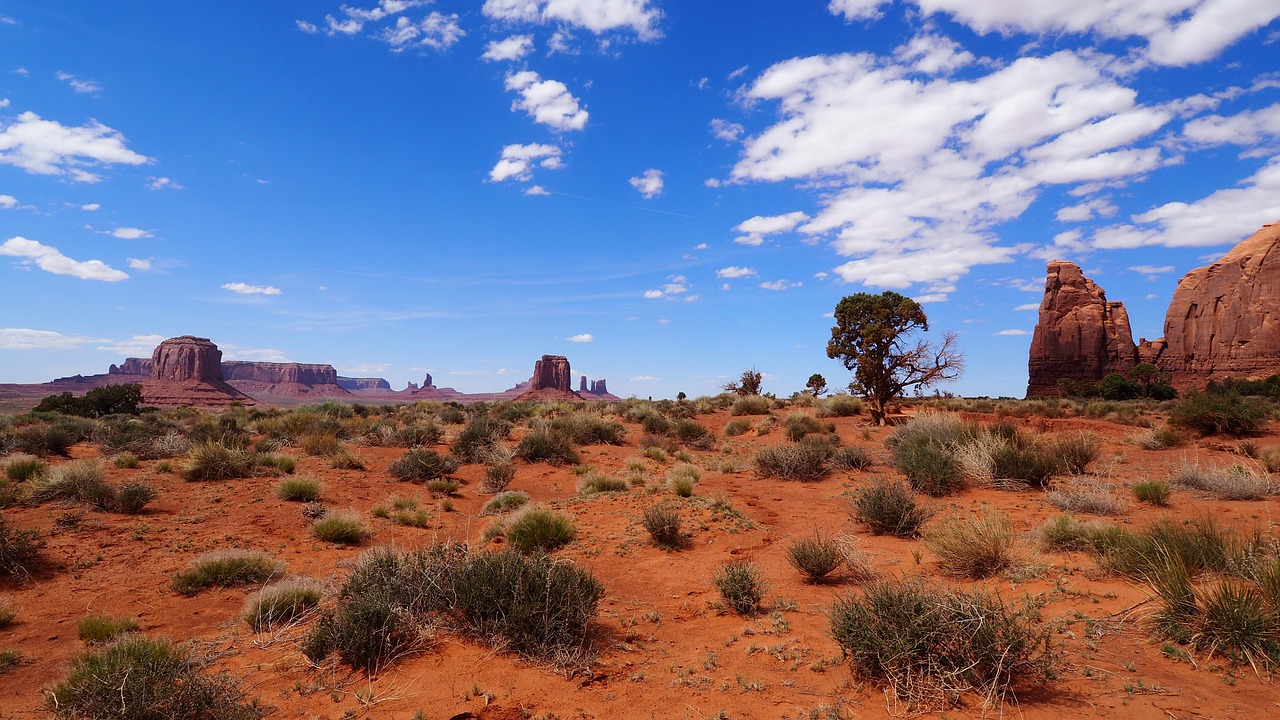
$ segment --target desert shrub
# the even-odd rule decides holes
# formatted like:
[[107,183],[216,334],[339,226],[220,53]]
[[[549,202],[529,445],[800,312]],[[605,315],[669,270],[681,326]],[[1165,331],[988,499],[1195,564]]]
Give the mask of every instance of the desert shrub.
[[69,392],[48,396],[42,399],[33,411],[39,413],[54,412],[88,418],[96,418],[116,414],[139,415],[142,398],[141,386],[136,384],[120,384],[91,389],[82,396],[77,396]]
[[679,444],[674,438],[667,436],[643,435],[638,444],[645,456],[660,462],[664,462],[667,456],[680,450]]
[[329,462],[329,467],[335,469],[352,470],[361,471],[366,470],[366,465],[362,457],[358,454],[353,453],[348,450],[343,451],[330,457]]
[[255,633],[267,631],[276,627],[289,624],[318,605],[323,594],[320,584],[308,578],[291,578],[263,588],[247,600],[243,617]]
[[432,449],[412,448],[388,466],[387,472],[398,480],[406,482],[424,482],[446,478],[457,470],[459,464],[453,457],[442,455]]
[[1056,439],[1051,446],[1050,451],[1051,456],[1056,460],[1062,471],[1072,474],[1083,474],[1087,469],[1088,465],[1097,460],[1101,453],[1100,443],[1096,437],[1087,433],[1077,433],[1077,434]]
[[263,583],[282,572],[284,564],[262,551],[238,550],[216,551],[204,554],[191,561],[185,569],[175,574],[171,583],[173,590],[184,595],[193,595],[209,587],[230,587]]
[[805,538],[792,542],[787,548],[787,558],[791,565],[798,571],[805,575],[809,582],[820,583],[844,563],[844,554],[836,541],[816,533],[812,538]]
[[12,527],[4,516],[0,515],[0,576],[26,577],[44,562],[43,549],[44,543],[37,530]]
[[106,615],[91,615],[81,618],[77,623],[77,630],[80,641],[90,644],[99,644],[110,641],[123,634],[133,632],[138,629],[138,624],[136,619],[132,617],[123,617],[117,618]]
[[1096,515],[1112,516],[1124,514],[1128,509],[1127,503],[1122,497],[1115,495],[1109,487],[1102,483],[1087,481],[1079,481],[1066,486],[1056,488],[1046,493],[1046,499],[1051,505],[1070,513],[1084,513]]
[[19,454],[7,459],[4,466],[5,476],[15,482],[23,482],[32,480],[40,476],[48,470],[48,464],[34,455]]
[[1162,425],[1135,436],[1135,442],[1142,448],[1148,450],[1161,450],[1180,446],[1186,443],[1186,438],[1175,428],[1169,425]]
[[837,394],[821,400],[816,401],[816,415],[823,418],[828,417],[847,417],[861,415],[865,409],[865,404],[861,399],[846,395]]
[[71,461],[56,467],[31,484],[29,498],[30,502],[39,503],[58,499],[84,502],[104,510],[114,509],[116,501],[116,489],[105,481],[105,473],[101,464],[95,460],[83,459]]
[[235,416],[223,415],[221,417],[205,416],[188,431],[187,435],[193,446],[208,443],[214,443],[231,448],[248,449],[251,439],[250,434]]
[[521,552],[550,552],[572,541],[576,534],[576,528],[569,518],[553,511],[537,507],[531,507],[517,513],[505,526],[505,537],[510,544]]
[[452,447],[452,453],[463,462],[481,462],[488,451],[493,447],[500,444],[509,434],[510,426],[507,422],[484,415],[479,415],[472,418],[461,430]]
[[17,430],[12,439],[15,450],[21,453],[46,457],[52,455],[68,457],[71,446],[90,437],[94,426],[90,421],[78,419],[61,418],[50,423],[36,423],[25,425]]
[[766,415],[770,414],[771,404],[770,399],[759,395],[750,395],[737,398],[733,403],[730,409],[731,415],[736,416],[743,416]]
[[188,459],[181,469],[182,477],[189,481],[209,481],[248,477],[252,475],[258,462],[258,454],[243,448],[234,448],[218,442],[206,441],[193,446],[189,452]]
[[756,455],[754,461],[755,472],[760,477],[774,477],[779,479],[808,481],[820,479],[829,471],[827,461],[831,454],[831,447],[825,444],[792,442],[761,449]]
[[482,507],[480,515],[495,515],[505,513],[519,508],[525,505],[529,499],[529,495],[521,490],[499,492]]
[[429,512],[424,509],[404,509],[392,513],[389,518],[395,524],[408,527],[422,528],[427,527],[430,523],[431,516]]
[[10,625],[17,615],[17,611],[13,603],[8,597],[0,596],[0,628],[4,628]]
[[517,470],[512,462],[506,461],[485,466],[485,477],[477,489],[482,492],[491,494],[501,492],[513,480]]
[[195,720],[255,720],[265,716],[266,711],[255,703],[247,704],[236,683],[226,674],[210,675],[203,672],[208,661],[194,656],[187,648],[164,639],[130,635],[104,649],[76,657],[67,677],[48,691],[46,701],[50,711],[58,718],[116,718],[131,720],[168,720],[172,718]]
[[352,511],[331,510],[313,524],[312,529],[313,534],[319,539],[339,544],[357,545],[363,542],[370,534],[363,524],[359,514]]
[[128,514],[140,514],[147,504],[156,497],[157,491],[151,486],[144,483],[131,482],[122,484],[115,492],[114,509],[120,512]]
[[0,509],[15,505],[22,501],[25,497],[25,490],[24,486],[0,477]]
[[392,446],[410,448],[433,445],[441,441],[443,437],[443,430],[436,424],[429,422],[412,422],[396,429],[388,444]]
[[1167,519],[1158,520],[1136,532],[1116,527],[1104,528],[1092,536],[1093,549],[1101,555],[1103,566],[1112,571],[1133,577],[1144,578],[1167,563],[1167,557],[1175,557],[1192,576],[1205,572],[1227,573],[1240,571],[1240,557],[1251,554],[1258,542],[1239,537],[1236,533],[1224,529],[1209,517],[1205,517],[1183,522]]
[[456,481],[452,480],[433,480],[425,483],[425,488],[434,495],[452,495],[460,488],[460,484]]
[[982,578],[990,576],[1012,567],[1018,559],[1015,550],[1015,536],[1012,519],[1007,513],[993,512],[970,518],[953,518],[932,525],[925,530],[923,537],[925,543],[947,572],[963,577]]
[[1188,460],[1184,458],[1169,480],[1173,485],[1197,490],[1223,500],[1258,500],[1263,498],[1270,492],[1270,480],[1266,475],[1244,465],[1237,464],[1224,467],[1201,467],[1198,462]]
[[822,435],[827,434],[833,434],[835,430],[834,424],[821,422],[813,417],[802,413],[796,413],[789,416],[784,424],[785,432],[789,439],[797,442],[807,435],[814,434]]
[[912,537],[918,534],[920,528],[932,515],[931,511],[919,505],[911,487],[903,482],[877,479],[871,485],[857,493],[851,501],[856,519],[867,525],[872,533],[878,535],[890,534],[901,537]]
[[1064,470],[1064,463],[1060,456],[1051,449],[1042,448],[1033,445],[1024,447],[1011,443],[1005,443],[994,449],[991,456],[993,462],[992,469],[995,479],[1021,481],[1036,487],[1044,487],[1056,475]]
[[576,444],[582,445],[591,444],[606,444],[617,445],[625,443],[626,431],[621,424],[606,420],[601,416],[588,412],[576,412],[553,419],[548,427],[567,436]]
[[955,445],[971,436],[971,431],[959,418],[952,414],[935,412],[921,412],[902,425],[898,426],[885,442],[888,446],[894,448],[902,445],[923,442],[941,446]]
[[334,434],[327,432],[313,432],[303,435],[299,440],[299,447],[307,455],[319,457],[330,457],[344,452],[346,448],[342,440]]
[[1050,632],[1029,602],[1012,608],[997,595],[980,590],[952,589],[919,581],[886,581],[869,586],[861,596],[839,599],[830,612],[831,633],[859,674],[888,682],[898,701],[913,709],[952,705],[958,693],[974,691],[990,701],[999,701],[1023,687],[1051,682],[1061,661],[1052,646]]
[[644,432],[657,435],[666,434],[671,432],[672,426],[670,420],[661,414],[656,412],[646,412],[641,416],[640,421],[641,426]]
[[1040,539],[1044,546],[1050,549],[1062,551],[1077,551],[1094,549],[1097,537],[1104,527],[1097,522],[1083,522],[1068,514],[1064,514],[1048,521],[1039,528]]
[[269,453],[258,456],[258,462],[261,466],[271,468],[285,474],[292,474],[296,468],[296,459],[290,455]]
[[1169,421],[1173,424],[1188,428],[1203,435],[1220,434],[1239,436],[1257,432],[1265,423],[1269,414],[1265,403],[1253,398],[1243,397],[1233,389],[1222,393],[1191,391],[1171,409]]
[[139,465],[139,459],[134,455],[130,453],[124,453],[115,456],[113,459],[113,465],[118,469],[136,469]]
[[588,496],[604,492],[624,492],[629,488],[626,481],[620,478],[609,477],[595,471],[591,471],[581,476],[578,482],[577,489],[580,495]]
[[306,475],[285,478],[275,487],[275,495],[282,500],[300,502],[313,502],[320,499],[322,491],[322,485],[316,478]]
[[936,497],[956,493],[964,487],[964,480],[954,453],[949,446],[936,443],[920,436],[898,442],[893,449],[893,462],[915,489]]
[[1167,506],[1172,493],[1170,486],[1162,480],[1147,480],[1133,484],[1132,493],[1138,501],[1161,507]]
[[545,462],[553,465],[578,464],[579,456],[570,437],[554,429],[545,427],[535,427],[519,441],[514,454],[527,462]]
[[864,470],[870,467],[873,463],[872,458],[866,450],[856,447],[846,447],[835,450],[831,458],[831,467],[838,472],[850,472]]
[[751,422],[744,419],[735,419],[730,421],[725,425],[724,434],[728,437],[735,437],[743,434],[751,428]]
[[643,526],[649,533],[655,544],[664,549],[671,550],[680,548],[685,542],[685,537],[682,531],[682,518],[676,505],[660,502],[646,508],[643,512],[641,521]]
[[713,578],[713,582],[726,606],[733,611],[743,615],[751,614],[758,610],[767,590],[762,574],[753,564],[745,560],[735,560],[721,566]]
[[711,431],[701,424],[691,419],[677,419],[673,425],[672,434],[679,441],[689,447],[696,449],[709,449],[714,445],[715,439]]

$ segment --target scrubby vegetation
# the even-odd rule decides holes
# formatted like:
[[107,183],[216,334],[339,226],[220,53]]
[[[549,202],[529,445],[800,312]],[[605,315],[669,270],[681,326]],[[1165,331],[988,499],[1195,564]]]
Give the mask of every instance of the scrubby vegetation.
[[210,587],[230,587],[263,583],[282,572],[284,564],[264,552],[248,550],[224,550],[207,553],[196,558],[183,570],[175,574],[171,583],[174,590],[182,595],[192,595]]
[[678,509],[675,505],[663,502],[659,502],[646,508],[642,515],[642,525],[649,533],[655,544],[664,549],[671,550],[679,549],[687,542],[682,529],[682,519]]
[[390,464],[387,472],[397,479],[405,482],[425,482],[447,478],[458,469],[458,463],[454,458],[442,455],[433,449],[414,448],[409,450],[401,457]]
[[821,583],[844,563],[844,555],[837,541],[816,533],[813,537],[796,540],[787,546],[787,558],[791,565],[812,583]]
[[761,573],[750,561],[739,560],[723,564],[713,578],[713,582],[726,606],[731,610],[746,616],[757,611],[764,598],[767,588]]
[[322,598],[322,588],[317,582],[308,578],[291,578],[261,589],[247,600],[244,615],[245,620],[255,633],[267,631],[293,622],[317,606]]
[[788,480],[810,481],[819,479],[829,472],[828,460],[832,453],[831,445],[821,442],[789,442],[760,450],[756,455],[754,465],[756,474],[761,477]]
[[922,525],[931,517],[932,512],[918,504],[912,488],[903,482],[891,481],[880,478],[853,496],[852,503],[855,518],[866,525],[873,534],[880,535],[888,534],[903,537],[912,537],[918,534]]
[[20,528],[11,525],[4,516],[0,516],[0,579],[7,577],[27,577],[46,560],[43,552],[44,542],[37,530]]

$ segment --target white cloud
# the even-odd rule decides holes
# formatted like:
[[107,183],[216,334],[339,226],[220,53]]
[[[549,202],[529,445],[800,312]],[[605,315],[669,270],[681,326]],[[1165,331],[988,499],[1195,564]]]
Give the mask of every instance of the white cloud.
[[5,194],[0,194],[0,208],[5,209],[12,209],[18,205],[18,201],[14,196]]
[[99,203],[88,203],[80,206],[80,209],[84,211],[90,211],[90,212],[99,210],[101,206]]
[[482,58],[487,61],[508,61],[519,60],[532,51],[534,43],[532,35],[514,35],[502,40],[492,41],[488,43]]
[[1034,311],[1038,312],[1039,308],[1039,303],[1026,303],[1014,307],[1013,309],[1016,311]]
[[282,291],[278,288],[269,286],[252,285],[240,282],[222,284],[221,288],[235,293],[244,294],[281,295]]
[[282,351],[270,348],[246,348],[235,344],[219,342],[219,347],[223,352],[223,360],[243,361],[274,362],[282,363],[291,361],[289,357]]
[[652,40],[661,36],[656,26],[662,12],[650,5],[650,0],[486,0],[482,11],[488,18],[513,22],[538,23],[552,23],[583,28],[597,35],[607,32],[630,28],[641,40]]
[[178,190],[185,189],[182,185],[168,177],[153,177],[147,177],[147,187],[152,190],[156,190],[169,189]]
[[[655,299],[666,298],[670,300],[676,298],[672,297],[687,293],[690,288],[687,278],[682,275],[667,276],[668,283],[663,284],[659,289],[652,289],[645,292],[643,296],[647,299]],[[684,298],[686,300],[696,300],[698,296],[695,295]]]
[[532,170],[535,165],[548,169],[558,169],[564,167],[561,148],[551,145],[533,143],[525,145],[517,144],[508,145],[503,148],[499,162],[490,170],[489,177],[490,182],[499,182],[509,179],[528,181],[532,179]]
[[127,227],[122,227],[116,229],[110,233],[113,237],[129,240],[154,237],[151,232],[139,228]]
[[1187,123],[1184,128],[1184,136],[1191,141],[1208,146],[1227,144],[1250,146],[1264,142],[1274,141],[1280,137],[1280,103],[1270,106],[1242,112],[1232,116],[1214,115],[1196,119]]
[[150,158],[127,149],[125,137],[115,130],[95,121],[80,127],[67,127],[55,121],[43,120],[33,112],[24,112],[12,123],[0,126],[0,164],[14,165],[34,174],[62,175],[79,182],[97,182],[101,178],[83,168],[89,166],[120,164],[139,165],[149,162]]
[[136,270],[145,272],[151,270],[152,266],[152,262],[150,258],[145,259],[133,258],[125,258],[130,268]]
[[19,328],[0,328],[0,350],[57,350],[76,349],[95,341],[88,337],[76,335],[65,335],[54,331]]
[[793,288],[800,287],[804,284],[800,282],[793,282],[783,279],[779,280],[763,282],[759,284],[761,288],[774,291],[784,291]]
[[694,250],[706,250],[710,248],[709,244],[704,242],[705,243],[700,243],[694,247]]
[[296,20],[295,23],[296,27],[301,31],[308,34],[318,34],[319,28],[314,24],[304,20]]
[[558,131],[582,130],[588,121],[589,113],[580,106],[579,100],[572,95],[564,83],[553,80],[542,80],[538,73],[526,70],[508,75],[505,84],[507,90],[517,92],[521,97],[512,103],[512,110],[523,110],[533,118],[535,122],[546,125]]
[[766,236],[792,231],[801,223],[811,219],[806,213],[799,211],[773,216],[755,216],[735,226],[733,230],[746,234],[735,238],[734,243],[752,246],[761,246]]
[[[354,362],[340,364],[337,368],[346,373],[352,373],[357,376],[374,375],[385,372],[393,367],[390,363],[380,362]],[[415,368],[416,371],[423,371]]]
[[[1146,55],[1158,64],[1181,66],[1208,60],[1242,37],[1269,24],[1280,15],[1280,3],[1275,0],[1157,0],[1149,2],[1133,2],[1129,0],[1077,0],[1066,3],[1038,2],[992,2],[988,0],[913,0],[926,16],[937,13],[945,14],[979,32],[1008,34],[1015,30],[1038,35],[1064,33],[1089,33],[1105,38],[1141,37],[1147,41]],[[833,14],[842,15],[848,20],[874,18],[889,0],[831,0],[828,7]]]
[[993,334],[997,336],[1023,336],[1031,334],[1030,331],[1023,329],[1005,329]]
[[663,295],[662,291],[658,290],[648,290],[643,294],[644,298],[649,299],[654,299],[661,298]]
[[720,119],[713,119],[710,124],[713,135],[719,139],[730,142],[735,142],[740,140],[745,132],[745,128],[740,124],[727,121]]
[[1074,205],[1061,208],[1056,212],[1056,219],[1060,222],[1080,222],[1092,219],[1096,217],[1113,217],[1119,209],[1106,198],[1094,198]]
[[96,350],[109,351],[127,357],[150,356],[156,347],[167,338],[161,335],[136,335],[124,340],[99,340],[102,344],[97,346]]
[[70,276],[82,279],[114,282],[127,279],[128,275],[107,265],[99,260],[77,261],[67,257],[54,247],[21,237],[13,237],[0,244],[0,255],[21,258],[20,263],[24,265],[33,265],[49,273]]
[[387,43],[393,52],[402,52],[407,49],[430,49],[438,51],[448,50],[466,34],[459,24],[458,14],[445,14],[434,11],[416,22],[405,16],[398,17],[393,26],[382,29],[373,37]]
[[664,187],[663,172],[656,169],[647,169],[639,176],[631,177],[628,182],[634,188],[646,199],[651,199],[661,194]]
[[1280,215],[1280,155],[1269,162],[1237,187],[1219,190],[1194,202],[1170,202],[1133,217],[1133,223],[1113,225],[1096,230],[1091,239],[1092,246],[1105,249],[1128,248],[1158,245],[1170,247],[1189,247],[1234,243],[1251,234],[1264,224],[1275,222]]
[[523,190],[523,194],[531,196],[549,196],[551,193],[540,185],[532,185]]
[[757,271],[751,268],[735,266],[729,266],[716,271],[716,276],[720,278],[740,278],[749,277],[757,275]]
[[[429,4],[432,0],[379,0],[378,6],[368,9],[355,8],[343,5],[342,10],[346,17],[338,18],[328,14],[325,19],[326,34],[330,36],[339,35],[354,35],[360,32],[367,22],[379,22],[391,16],[396,15],[410,9]],[[299,22],[299,27],[306,31]]]
[[0,98],[0,108],[4,108],[9,107],[11,101],[7,98]]
[[95,82],[80,79],[73,75],[61,71],[54,74],[55,78],[66,83],[77,93],[96,93],[102,91],[102,86]]
[[1128,267],[1129,271],[1147,275],[1162,274],[1172,272],[1175,268],[1171,265],[1160,266],[1144,265]]
[[588,333],[583,333],[566,338],[567,342],[582,343],[591,343],[594,339],[592,335]]
[[638,375],[639,376],[634,376],[628,379],[631,382],[644,383],[651,382],[655,382],[661,379],[654,376]]

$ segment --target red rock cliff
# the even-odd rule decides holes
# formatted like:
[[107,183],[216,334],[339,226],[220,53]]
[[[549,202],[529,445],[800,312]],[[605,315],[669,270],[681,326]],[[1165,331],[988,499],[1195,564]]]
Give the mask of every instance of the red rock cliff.
[[1053,395],[1059,393],[1058,381],[1064,378],[1095,382],[1111,372],[1126,372],[1137,363],[1137,349],[1133,341],[1128,316],[1123,303],[1107,301],[1104,290],[1084,275],[1079,267],[1070,262],[1054,260],[1048,263],[1045,291],[1030,348],[1028,395]]
[[146,404],[164,406],[224,407],[236,402],[247,405],[253,404],[253,400],[225,382],[221,370],[221,351],[209,339],[190,336],[182,336],[164,341],[154,350],[151,362],[152,369],[150,379],[141,384]]
[[272,384],[294,383],[306,385],[337,385],[338,381],[335,368],[327,364],[279,363],[237,361],[230,361],[220,364],[225,381],[245,381]]

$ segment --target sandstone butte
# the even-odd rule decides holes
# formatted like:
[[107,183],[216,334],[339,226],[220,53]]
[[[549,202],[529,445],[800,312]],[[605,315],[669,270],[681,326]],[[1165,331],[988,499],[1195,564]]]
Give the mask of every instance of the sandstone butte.
[[571,368],[568,360],[565,356],[543,355],[541,359],[535,362],[534,373],[528,389],[517,397],[516,401],[541,400],[582,400],[582,397],[571,390]]
[[190,336],[182,336],[166,340],[159,344],[152,355],[150,378],[140,384],[145,403],[152,405],[165,406],[226,407],[234,403],[254,406],[255,400],[225,382],[221,367],[221,351],[209,339]]
[[1230,377],[1259,378],[1280,373],[1280,319],[1275,311],[1280,305],[1280,223],[1265,225],[1258,232],[1236,245],[1216,263],[1188,272],[1177,285],[1166,314],[1163,338],[1133,342],[1128,316],[1122,302],[1108,301],[1103,290],[1072,263],[1058,260],[1048,262],[1045,292],[1030,349],[1028,396],[1058,394],[1061,378],[1097,382],[1110,372],[1125,372],[1139,362],[1149,362],[1170,373],[1172,384],[1182,390],[1202,388],[1209,379]]

